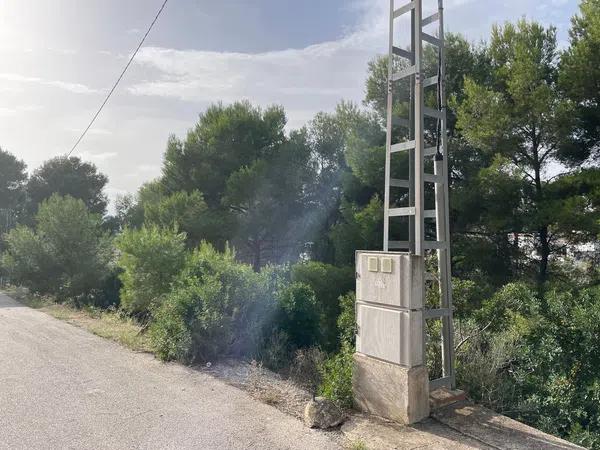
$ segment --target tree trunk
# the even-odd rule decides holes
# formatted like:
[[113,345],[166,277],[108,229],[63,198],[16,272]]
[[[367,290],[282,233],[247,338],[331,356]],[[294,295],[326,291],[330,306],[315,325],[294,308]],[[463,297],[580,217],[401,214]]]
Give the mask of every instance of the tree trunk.
[[[548,277],[548,264],[550,252],[549,239],[548,233],[549,225],[545,223],[540,224],[538,229],[540,262],[538,276],[538,289],[539,293],[543,298],[544,286]],[[535,180],[536,200],[538,208],[543,200],[543,187],[541,177],[541,165],[539,161],[539,156],[537,146],[535,145],[534,157],[535,162],[534,166],[535,174]]]
[[[548,264],[550,252],[549,239],[548,233],[549,225],[546,223],[540,223],[538,229],[540,262],[538,276],[538,287],[539,293],[543,298],[544,286],[548,277]],[[534,162],[533,166],[535,173],[535,181],[536,201],[538,209],[543,199],[543,186],[541,178],[541,163],[539,158],[538,139],[534,136],[533,142],[534,158]]]
[[539,271],[539,280],[538,278],[540,289],[544,290],[542,289],[547,280],[548,276],[548,265],[550,250],[548,235],[548,225],[544,225],[538,230],[540,242],[540,258],[541,256]]

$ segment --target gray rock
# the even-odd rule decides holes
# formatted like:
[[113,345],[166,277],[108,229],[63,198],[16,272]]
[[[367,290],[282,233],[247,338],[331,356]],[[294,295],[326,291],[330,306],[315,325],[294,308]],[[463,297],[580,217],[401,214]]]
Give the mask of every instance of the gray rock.
[[323,397],[317,397],[313,400],[312,400],[306,405],[304,413],[304,421],[307,427],[314,428],[326,429],[340,425],[344,420],[344,412],[330,400]]

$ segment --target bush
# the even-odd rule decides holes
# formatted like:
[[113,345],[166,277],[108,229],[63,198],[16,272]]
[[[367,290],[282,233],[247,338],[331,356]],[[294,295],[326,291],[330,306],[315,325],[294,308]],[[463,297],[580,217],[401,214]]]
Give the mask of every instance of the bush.
[[339,340],[340,330],[337,324],[337,319],[341,311],[339,300],[340,296],[346,294],[354,289],[355,282],[354,271],[352,267],[337,267],[319,262],[312,261],[293,265],[291,269],[291,278],[293,282],[303,283],[309,286],[314,292],[321,315],[319,321],[323,338],[320,344],[326,351],[333,351],[339,349]]
[[[519,344],[526,338],[518,329],[511,327],[498,333],[482,333],[475,323],[463,323],[462,331],[472,338],[460,347],[456,354],[456,361],[457,383],[459,387],[468,391],[470,396],[483,405],[497,411],[504,412],[517,405],[517,395],[515,383],[511,376],[514,371],[514,365],[520,351]],[[437,376],[441,375],[441,368],[439,366]]]
[[213,237],[215,232],[211,214],[207,210],[207,206],[203,196],[199,191],[195,190],[190,193],[184,191],[176,192],[170,195],[158,195],[150,201],[146,201],[142,203],[144,211],[145,224],[152,224],[166,228],[171,227],[177,227],[178,230],[185,232],[187,242],[189,247],[194,247],[200,244],[201,240]]
[[91,301],[92,305],[99,308],[110,309],[108,308],[116,309],[120,304],[120,290],[122,286],[120,276],[122,272],[120,268],[115,265],[111,265],[107,270],[107,274],[103,282],[99,287],[97,291],[95,292]]
[[172,229],[162,229],[155,226],[144,227],[138,230],[126,229],[116,240],[117,247],[120,253],[118,264],[122,271],[120,278],[122,282],[121,295],[121,305],[124,310],[132,314],[148,317],[160,303],[164,295],[169,292],[171,283],[181,270],[184,264],[186,255],[185,246],[185,235],[177,232]]
[[321,368],[322,381],[318,391],[320,395],[330,399],[343,408],[351,408],[353,404],[352,375],[353,369],[353,359],[354,347],[347,343],[343,343],[340,352],[327,359]]
[[267,368],[274,371],[282,371],[290,367],[291,362],[293,358],[293,351],[289,338],[286,333],[275,328],[268,328],[269,331],[265,333],[262,339],[255,355],[256,359],[262,363]]
[[356,301],[354,292],[349,293],[339,297],[340,310],[341,310],[336,323],[340,333],[340,341],[343,343],[347,343],[354,346],[357,331],[356,316],[356,309],[355,305]]
[[596,286],[592,288],[554,291],[550,289],[546,295],[546,307],[539,316],[533,318],[516,366],[515,379],[518,383],[521,404],[519,405],[517,418],[549,432],[597,446],[600,434],[600,377],[598,371],[600,360],[600,287]]
[[111,240],[102,230],[101,216],[89,213],[83,201],[68,196],[62,197],[55,194],[41,204],[35,219],[36,225],[35,230],[22,226],[12,230],[5,237],[7,249],[3,257],[3,264],[13,281],[29,288],[36,293],[54,295],[59,301],[72,300],[76,303],[89,303],[93,296],[93,292],[100,290],[109,272],[108,267],[113,255]]
[[457,328],[459,349],[457,353],[457,383],[467,388],[471,396],[478,402],[549,433],[558,435],[590,448],[600,448],[600,378],[597,371],[600,366],[600,290],[598,286],[580,289],[566,289],[563,283],[557,291],[549,286],[543,300],[537,299],[533,289],[522,283],[509,283],[481,303],[481,308],[473,312],[472,317],[461,321]]
[[159,356],[164,359],[175,359],[186,362],[205,361],[228,355],[243,356],[256,351],[261,334],[264,317],[273,314],[274,306],[265,289],[265,277],[253,271],[250,266],[236,262],[233,253],[227,249],[223,254],[218,252],[209,244],[203,243],[188,259],[183,270],[174,283],[173,288],[157,311],[153,323],[150,328],[151,337],[158,351]]
[[347,408],[351,408],[353,404],[352,377],[353,369],[353,355],[355,347],[356,326],[355,311],[355,296],[353,292],[339,297],[341,312],[337,319],[337,324],[340,331],[340,337],[341,347],[339,352],[329,357],[320,367],[321,381],[318,390],[319,394],[328,398],[337,403],[340,407]]
[[321,328],[319,324],[321,313],[312,290],[307,284],[290,282],[290,272],[284,268],[263,270],[263,276],[267,284],[267,291],[273,300],[274,311],[264,323],[263,339],[257,356],[265,366],[273,370],[293,369],[294,357],[300,352],[313,347],[317,347],[322,340]]
[[315,394],[322,381],[321,368],[326,358],[326,354],[316,347],[297,350],[292,361],[289,372],[289,376],[298,384]]
[[7,248],[2,258],[2,266],[13,284],[25,286],[35,293],[46,294],[58,291],[58,286],[54,286],[58,273],[54,273],[57,268],[53,264],[50,251],[40,237],[33,229],[20,225],[5,234],[4,238]]
[[275,315],[275,327],[284,332],[289,337],[289,342],[295,349],[300,348],[306,348],[317,345],[321,339],[319,324],[320,312],[317,306],[314,292],[308,285],[300,283],[293,283],[276,293],[277,307],[277,311]]

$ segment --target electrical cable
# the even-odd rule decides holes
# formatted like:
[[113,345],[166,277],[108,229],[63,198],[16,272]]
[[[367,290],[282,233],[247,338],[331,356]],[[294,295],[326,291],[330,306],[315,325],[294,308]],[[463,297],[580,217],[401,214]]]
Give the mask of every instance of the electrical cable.
[[111,89],[92,119],[81,135],[67,154],[68,158],[80,143],[99,115],[113,93],[128,69],[153,27],[169,0],[164,0],[160,8],[134,52],[127,63]]

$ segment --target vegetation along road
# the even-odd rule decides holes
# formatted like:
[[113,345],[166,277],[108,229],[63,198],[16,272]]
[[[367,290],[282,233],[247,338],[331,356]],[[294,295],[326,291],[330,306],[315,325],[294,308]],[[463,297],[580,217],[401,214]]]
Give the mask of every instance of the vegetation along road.
[[338,448],[325,434],[307,429],[298,421],[269,406],[256,402],[241,391],[210,377],[179,365],[163,364],[149,355],[129,351],[118,345],[19,304],[7,296],[0,294],[0,401],[3,410],[0,416],[0,449],[82,448],[99,449],[134,448],[303,449],[331,449]]

